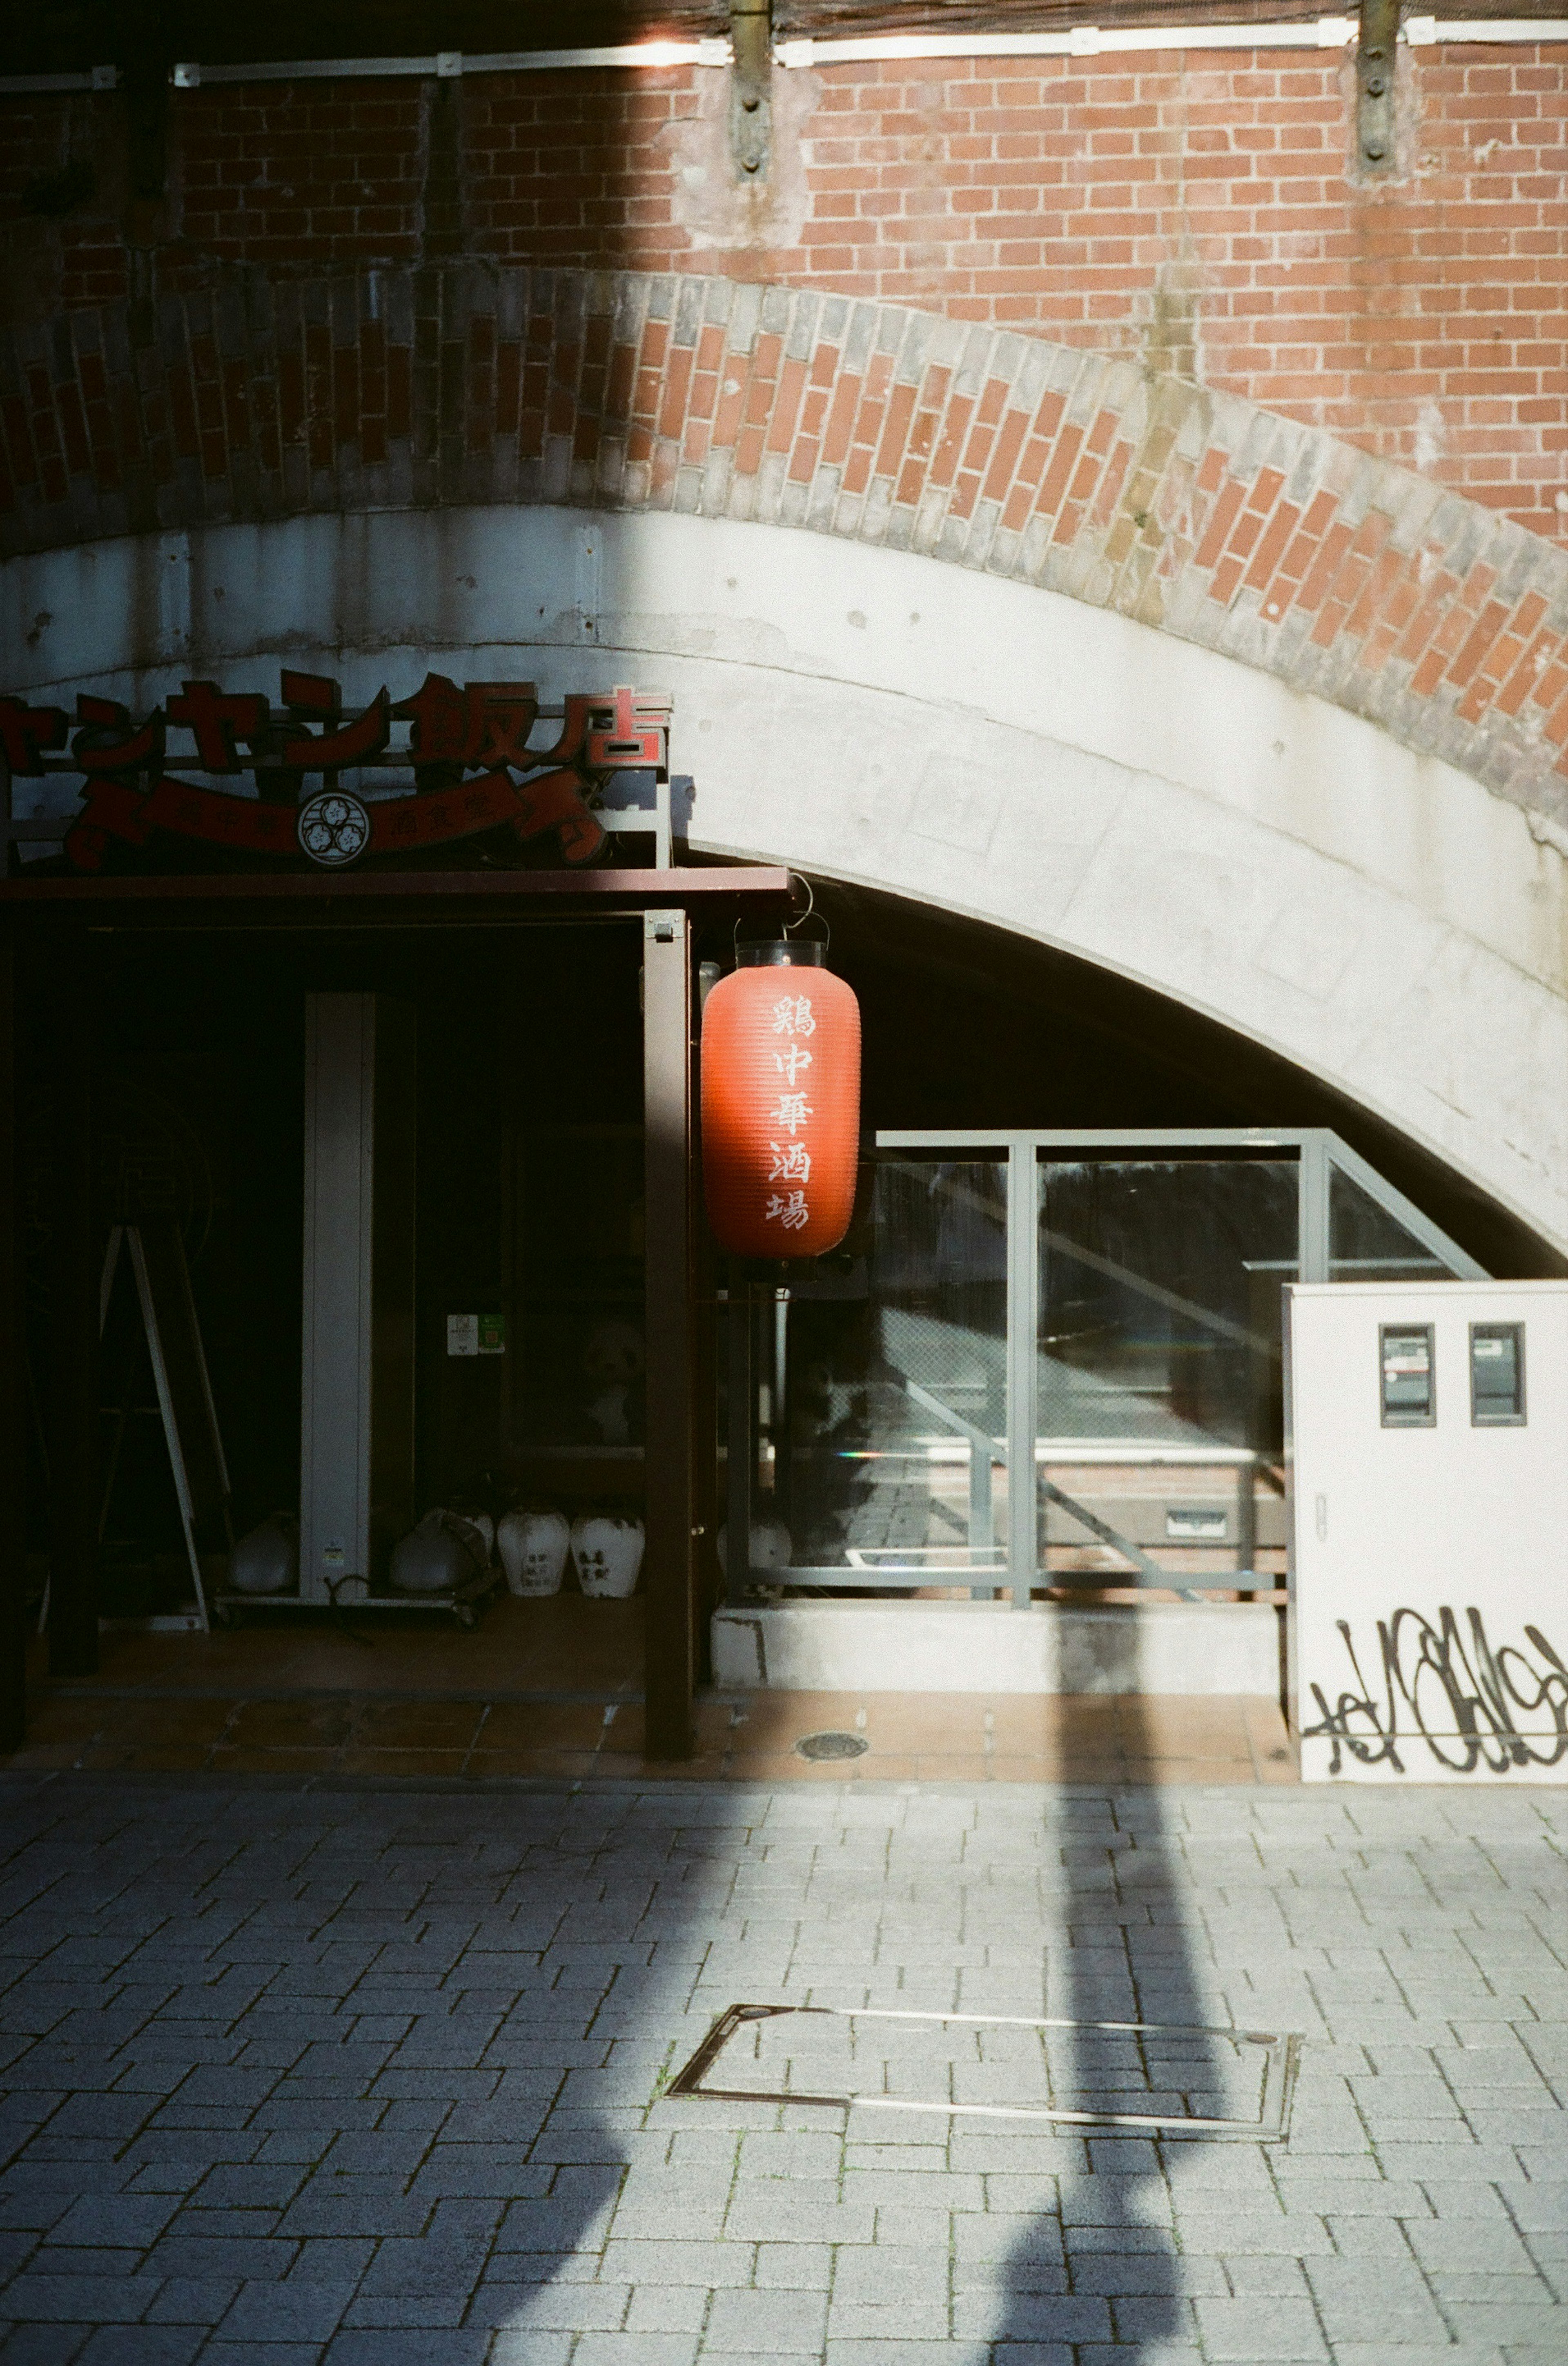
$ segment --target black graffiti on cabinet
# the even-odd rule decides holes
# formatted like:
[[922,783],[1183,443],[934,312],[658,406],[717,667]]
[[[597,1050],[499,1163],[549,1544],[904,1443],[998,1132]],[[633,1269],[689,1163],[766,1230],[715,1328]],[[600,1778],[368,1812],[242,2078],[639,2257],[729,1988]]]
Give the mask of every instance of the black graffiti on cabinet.
[[[1382,1692],[1366,1683],[1348,1620],[1337,1620],[1357,1690],[1341,1691],[1332,1707],[1319,1684],[1310,1686],[1321,1720],[1303,1729],[1303,1739],[1327,1738],[1332,1746],[1330,1774],[1341,1773],[1343,1751],[1364,1766],[1384,1763],[1396,1774],[1407,1771],[1399,1748],[1420,1741],[1443,1768],[1463,1774],[1554,1764],[1568,1752],[1568,1667],[1535,1625],[1523,1628],[1528,1646],[1490,1644],[1480,1610],[1466,1608],[1467,1636],[1453,1609],[1444,1605],[1430,1616],[1407,1606],[1377,1622]],[[1520,1718],[1537,1729],[1520,1732]],[[1551,1729],[1541,1731],[1543,1711]]]

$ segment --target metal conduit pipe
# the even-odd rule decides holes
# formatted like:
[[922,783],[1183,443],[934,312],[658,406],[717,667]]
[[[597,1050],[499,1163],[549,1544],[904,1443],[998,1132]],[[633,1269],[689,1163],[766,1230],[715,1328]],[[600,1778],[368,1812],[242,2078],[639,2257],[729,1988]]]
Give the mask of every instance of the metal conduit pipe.
[[[1308,20],[1103,28],[1089,24],[1053,33],[930,34],[922,32],[862,38],[788,39],[777,45],[776,62],[790,68],[881,59],[1066,56],[1080,57],[1164,50],[1339,49],[1361,41],[1361,25],[1355,17],[1327,16]],[[1568,19],[1446,19],[1413,15],[1401,27],[1401,37],[1413,48],[1441,43],[1551,42],[1568,39]]]
[[[1354,17],[1327,17],[1289,23],[1169,25],[1118,28],[1084,26],[1050,33],[888,34],[855,39],[790,38],[773,45],[773,63],[786,70],[886,60],[1076,57],[1167,51],[1342,49],[1359,41],[1361,27]],[[735,57],[729,36],[581,48],[466,55],[454,51],[419,56],[258,61],[245,63],[177,62],[169,77],[175,90],[247,82],[406,77],[433,78],[592,69],[657,70],[679,65],[728,69]],[[1568,42],[1568,17],[1535,19],[1445,19],[1418,16],[1406,18],[1399,36],[1409,47]],[[118,69],[107,63],[80,72],[0,76],[0,96],[113,91],[118,86]]]

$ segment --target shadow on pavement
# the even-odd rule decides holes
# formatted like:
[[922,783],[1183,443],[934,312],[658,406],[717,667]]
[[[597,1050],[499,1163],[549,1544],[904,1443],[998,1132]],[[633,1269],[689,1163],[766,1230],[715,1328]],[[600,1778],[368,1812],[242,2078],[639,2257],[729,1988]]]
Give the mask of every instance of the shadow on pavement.
[[263,2355],[291,2366],[463,2366],[542,2354],[495,2331],[538,2322],[530,2303],[597,2239],[622,2186],[627,2146],[577,2088],[599,2090],[622,2032],[636,2039],[648,2004],[624,1944],[598,1944],[607,1870],[624,1916],[655,1883],[623,1797],[370,1795],[10,1778],[0,1785],[0,2359],[27,2366],[170,2366]]
[[[1118,2359],[1182,2357],[1181,2343],[1196,2340],[1174,2233],[1165,2155],[1213,2140],[1090,2133],[1059,2138],[1060,2251],[1048,2221],[1018,2246],[1006,2267],[1009,2301],[995,2331],[995,2366],[1063,2366],[1075,2355],[1101,2356],[1096,2344],[1114,2344]],[[1047,1957],[1047,2011],[1080,2023],[1129,2020],[1193,2031],[1216,2020],[1212,1998],[1198,1973],[1182,1913],[1183,1877],[1175,1821],[1184,1792],[1148,1786],[1114,1792],[1062,1791],[1050,1820],[1066,1833],[1067,1879],[1058,1922],[1061,1937]],[[1149,2086],[1132,2057],[1134,2041],[1075,2030],[1070,2056],[1078,2091],[1130,2112],[1149,2111]],[[1199,2095],[1226,2086],[1230,2049],[1198,2036],[1183,2049],[1183,2085]],[[1154,1755],[1139,1696],[1126,1703],[1127,1754]],[[1116,2078],[1126,2079],[1125,2101],[1115,2101]]]

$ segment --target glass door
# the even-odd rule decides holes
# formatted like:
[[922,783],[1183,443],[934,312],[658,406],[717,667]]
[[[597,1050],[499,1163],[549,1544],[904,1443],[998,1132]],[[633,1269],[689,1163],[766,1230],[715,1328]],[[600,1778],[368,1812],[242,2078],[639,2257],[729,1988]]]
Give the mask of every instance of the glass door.
[[[789,1286],[753,1292],[749,1311],[731,1317],[743,1327],[752,1372],[730,1380],[756,1400],[755,1459],[750,1461],[750,1575],[829,1590],[990,1593],[1005,1583],[1007,1280],[1008,1240],[1005,1160],[878,1160],[863,1178],[860,1214],[844,1250],[791,1273]],[[733,1488],[724,1547],[727,1566],[737,1499]],[[746,1450],[733,1432],[731,1455]]]
[[1249,1593],[1283,1571],[1281,1288],[1297,1277],[1298,1176],[1294,1158],[1058,1158],[1038,1156],[1037,1358],[1035,1442],[1037,1583],[1048,1588],[1226,1587]]

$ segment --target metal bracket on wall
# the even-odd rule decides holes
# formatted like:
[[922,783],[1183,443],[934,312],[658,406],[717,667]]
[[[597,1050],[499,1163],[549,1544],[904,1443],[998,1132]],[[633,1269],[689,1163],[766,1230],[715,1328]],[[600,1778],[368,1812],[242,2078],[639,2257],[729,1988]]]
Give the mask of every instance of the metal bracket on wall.
[[730,116],[730,142],[736,171],[742,180],[766,178],[770,150],[771,0],[731,0],[730,12],[733,68]]
[[1356,67],[1357,84],[1357,166],[1362,176],[1388,174],[1395,162],[1395,84],[1401,0],[1361,0]]

